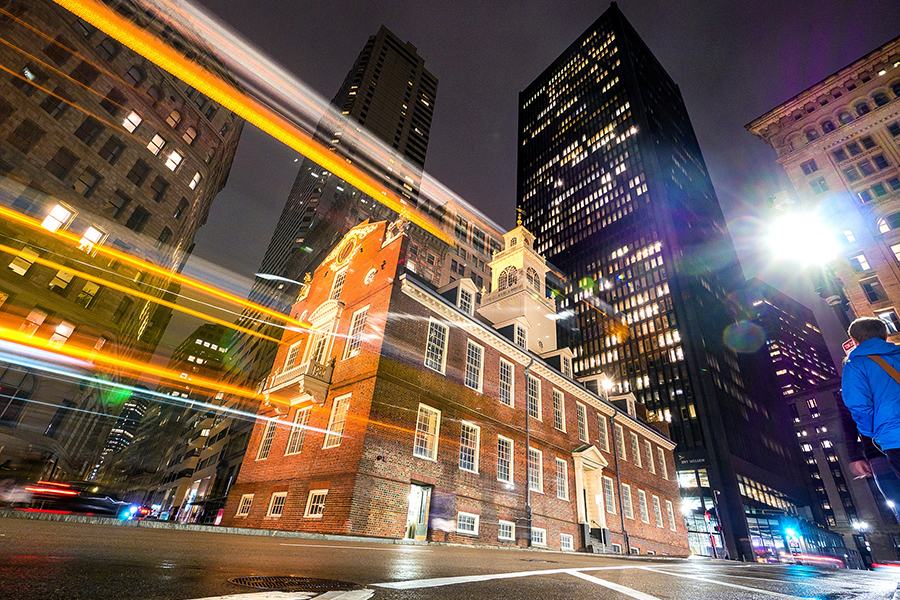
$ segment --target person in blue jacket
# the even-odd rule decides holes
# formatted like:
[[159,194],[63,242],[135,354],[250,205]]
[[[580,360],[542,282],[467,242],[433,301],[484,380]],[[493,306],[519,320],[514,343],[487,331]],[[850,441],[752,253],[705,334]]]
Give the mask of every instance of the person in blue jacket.
[[842,397],[861,434],[872,438],[886,456],[895,473],[900,477],[900,384],[891,373],[892,369],[900,378],[900,345],[887,342],[887,328],[884,322],[877,318],[865,317],[857,319],[851,323],[848,332],[851,338],[857,345],[849,355],[844,367],[842,377]]

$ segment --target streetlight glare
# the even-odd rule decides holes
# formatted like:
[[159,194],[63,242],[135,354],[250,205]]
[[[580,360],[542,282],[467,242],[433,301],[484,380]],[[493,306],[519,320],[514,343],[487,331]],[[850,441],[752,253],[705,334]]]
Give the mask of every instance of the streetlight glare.
[[821,265],[835,258],[839,250],[837,242],[833,233],[816,215],[809,213],[791,213],[785,215],[773,224],[768,240],[769,246],[777,257],[799,261],[806,266]]

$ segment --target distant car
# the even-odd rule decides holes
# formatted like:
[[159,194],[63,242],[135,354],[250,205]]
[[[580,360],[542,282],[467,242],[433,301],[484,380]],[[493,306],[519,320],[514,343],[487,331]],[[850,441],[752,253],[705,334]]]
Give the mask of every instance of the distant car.
[[74,482],[70,483],[60,482],[41,481],[25,486],[25,490],[31,493],[31,506],[28,510],[47,512],[76,513],[123,518],[131,518],[130,504],[104,492],[97,486],[89,482]]

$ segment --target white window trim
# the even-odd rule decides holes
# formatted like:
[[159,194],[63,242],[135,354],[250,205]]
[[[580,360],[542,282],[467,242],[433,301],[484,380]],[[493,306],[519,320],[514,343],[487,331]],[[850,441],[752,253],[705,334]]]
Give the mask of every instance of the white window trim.
[[[282,372],[292,369],[296,363],[297,356],[299,355],[299,350],[302,342],[296,342],[290,346],[286,355],[285,360],[282,366]],[[291,366],[288,366],[289,361]]]
[[[266,518],[280,518],[283,514],[286,505],[286,500],[288,492],[276,492],[271,495],[269,504],[266,515]],[[276,499],[285,498],[285,503],[281,507],[281,512],[276,514],[273,513],[273,509],[275,505]]]
[[324,514],[324,506],[329,490],[327,489],[315,489],[309,491],[306,506],[304,513],[304,518],[315,519],[322,519],[323,514],[310,514],[310,510],[313,505],[313,499],[319,495],[323,496],[322,503]]
[[[471,316],[474,314],[475,296],[472,292],[464,288],[460,287],[459,290],[457,306],[463,312]],[[469,304],[468,308],[463,305],[463,294],[467,294],[469,297]]]
[[[614,515],[618,514],[616,508],[616,491],[614,482],[612,478],[604,475],[601,483],[603,487],[604,509],[606,513]],[[608,480],[611,492],[609,496],[606,493],[606,484]],[[610,502],[609,503],[610,496],[612,499],[612,507],[609,506]]]
[[538,378],[528,374],[526,381],[526,411],[529,407],[528,390],[528,382],[533,380],[536,384],[536,415],[530,415],[530,417],[542,422],[541,380]]
[[554,427],[556,427],[556,409],[557,405],[556,401],[559,397],[559,405],[561,416],[561,426],[558,430],[566,433],[566,422],[565,399],[565,394],[560,390],[555,388],[551,391],[553,392],[554,408]]
[[[512,484],[514,481],[514,471],[515,449],[515,445],[514,440],[498,434],[497,450],[498,454],[497,461],[498,461],[497,468],[497,480],[506,483]],[[509,442],[510,449],[509,466],[509,479],[507,480],[500,478],[499,467],[500,456],[499,455],[499,444],[501,439]]]
[[643,443],[647,456],[646,458],[647,462],[647,468],[648,472],[652,474],[656,474],[655,464],[655,460],[653,454],[653,448],[651,440],[644,439]]
[[[323,444],[323,449],[325,449],[339,446],[341,444],[349,410],[349,405],[351,394],[345,394],[335,398],[332,405],[332,408]],[[344,400],[346,400],[346,408],[341,409],[344,413],[340,431],[336,431],[333,429],[338,412],[337,409]]]
[[[528,346],[528,339],[527,330],[523,325],[516,324],[514,327],[514,334],[515,338],[514,343],[519,348],[527,350]],[[519,344],[520,331],[524,344]]]
[[[568,471],[568,464],[566,460],[556,457],[555,462],[557,470],[556,476],[557,478],[557,498],[568,501],[569,500]],[[564,495],[560,495],[559,491],[560,471],[560,466],[562,466],[562,474],[564,477],[564,484],[563,488]]]
[[639,503],[639,510],[642,523],[650,524],[649,505],[647,498],[647,495],[645,491],[638,489]]
[[614,441],[616,448],[615,448],[617,455],[620,460],[627,460],[627,452],[623,427],[619,424],[614,424]]
[[631,444],[631,448],[633,456],[633,462],[635,466],[639,468],[643,468],[642,465],[641,448],[640,439],[637,433],[629,431],[630,440]]
[[[434,319],[435,318],[429,318],[429,326],[426,332],[425,356],[424,361],[426,368],[437,371],[442,374],[446,373],[447,350],[449,339],[449,326]],[[441,366],[440,370],[435,369],[430,365],[428,363],[428,349],[430,342],[430,333],[432,326],[440,327],[444,330],[443,343],[441,350]]]
[[[465,366],[464,371],[464,385],[478,392],[482,392],[485,357],[485,351],[484,347],[469,340],[467,341]],[[477,368],[477,383],[474,387],[468,384],[468,372],[470,367],[469,358],[470,349],[475,349],[475,351],[479,357],[479,364]]]
[[[335,273],[331,289],[329,293],[329,300],[339,300],[342,293],[343,286],[346,282],[346,277],[350,268],[347,267],[338,272]],[[335,292],[337,292],[337,296],[335,296]]]
[[660,465],[660,475],[664,480],[668,480],[668,473],[667,464],[665,458],[665,452],[662,447],[658,446],[657,449],[658,464]]
[[[578,439],[584,442],[588,442],[589,438],[589,431],[587,421],[587,409],[584,404],[577,402],[576,405],[576,419],[578,426]],[[581,425],[583,425],[584,432],[584,436],[581,435]]]
[[[474,469],[470,469],[459,466],[460,470],[478,474],[480,465],[479,463],[480,459],[480,438],[481,428],[473,423],[466,421],[462,421],[461,426],[460,437],[462,438],[462,433],[464,427],[470,427],[474,429],[475,435],[474,458]],[[460,464],[462,461],[462,440],[460,438]]]
[[[598,412],[598,425],[601,429],[600,434],[598,438],[600,442],[600,450],[606,452],[610,452],[608,429],[608,420],[606,416]],[[599,424],[602,423],[602,426]]]
[[[311,407],[298,409],[295,413],[294,418],[291,425],[291,429],[285,451],[286,456],[298,454],[302,452],[302,448],[305,441],[305,436],[310,414],[311,414]],[[296,450],[290,451],[293,445],[297,446]],[[295,441],[299,438],[299,442]]]
[[[353,313],[350,320],[347,337],[347,342],[345,347],[344,360],[355,357],[360,354],[368,315],[369,305],[366,305]],[[357,320],[362,313],[362,323],[357,337],[353,333]],[[356,346],[354,349],[354,343]]]
[[[457,515],[457,525],[456,532],[459,534],[473,536],[479,536],[479,515],[462,511],[459,511]],[[465,530],[460,528],[459,524],[459,520],[461,516],[470,517],[474,518],[474,531]]]
[[[259,461],[262,460],[266,460],[271,452],[271,447],[273,442],[277,424],[274,419],[268,419],[266,423],[260,442],[255,460]],[[263,456],[263,450],[268,437],[268,447],[265,448],[265,456]]]
[[677,527],[674,510],[674,506],[672,500],[665,500],[666,505],[667,515],[669,522],[669,529],[673,531],[677,531]]
[[[570,534],[560,533],[560,547],[561,551],[574,551],[574,536]],[[564,543],[568,540],[568,544]]]
[[[531,530],[531,538],[532,546],[545,547],[547,546],[547,534],[546,529],[542,528],[532,527]],[[543,541],[538,542],[534,540],[534,536],[535,532],[540,532]]]
[[634,520],[633,502],[630,484],[621,483],[622,498],[621,500],[623,516],[628,519]]
[[[235,516],[238,517],[244,517],[248,516],[252,505],[254,494],[245,494],[241,496]],[[245,505],[245,500],[247,501]]]
[[510,373],[509,392],[509,405],[500,400],[499,393],[500,367],[498,367],[498,400],[502,405],[515,408],[515,367],[513,363],[502,358],[500,358],[500,365],[504,364],[508,365]]
[[[420,458],[426,460],[436,461],[439,443],[441,419],[441,411],[430,406],[420,403],[416,415],[416,427],[413,442],[413,454],[416,458]],[[423,410],[429,412],[436,414],[436,425],[434,433],[434,441],[433,450],[430,456],[426,455],[418,454],[416,450],[416,443],[419,433],[418,428],[419,416]]]
[[505,541],[515,541],[515,523],[511,521],[499,520],[500,525],[510,525],[510,537],[502,537],[500,533],[500,529],[498,526],[498,540]]
[[621,554],[622,552],[622,546],[619,544],[612,543],[610,547],[613,553]]
[[[542,451],[541,451],[529,446],[527,460],[530,462],[532,452],[536,453],[537,457],[537,487],[531,487],[531,478],[529,477],[528,485],[530,490],[536,492],[543,494],[543,458]],[[529,476],[535,471],[529,465]]]

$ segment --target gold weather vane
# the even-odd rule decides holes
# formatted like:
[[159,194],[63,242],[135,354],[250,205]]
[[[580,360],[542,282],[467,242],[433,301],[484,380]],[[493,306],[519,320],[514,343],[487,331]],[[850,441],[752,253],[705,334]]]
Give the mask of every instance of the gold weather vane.
[[524,213],[524,209],[520,207],[516,207],[517,219],[517,226],[522,226],[522,222]]

